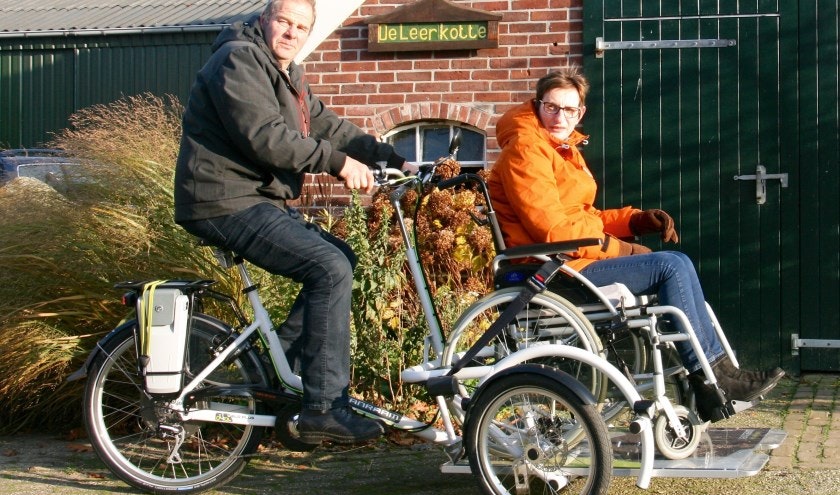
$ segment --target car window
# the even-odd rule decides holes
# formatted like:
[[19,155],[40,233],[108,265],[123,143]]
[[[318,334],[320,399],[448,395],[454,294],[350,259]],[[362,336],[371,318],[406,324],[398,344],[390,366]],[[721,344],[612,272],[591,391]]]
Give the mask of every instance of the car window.
[[47,178],[53,178],[62,177],[64,174],[62,164],[54,163],[37,163],[33,164],[21,164],[18,169],[18,177],[28,177],[37,179],[47,183]]

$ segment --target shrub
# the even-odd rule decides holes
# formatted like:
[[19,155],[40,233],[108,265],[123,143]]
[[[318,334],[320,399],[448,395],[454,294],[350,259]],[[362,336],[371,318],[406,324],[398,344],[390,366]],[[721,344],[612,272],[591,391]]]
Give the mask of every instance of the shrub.
[[[113,285],[116,281],[167,278],[211,278],[219,281],[219,291],[242,296],[238,278],[220,268],[207,248],[198,249],[193,238],[174,223],[172,212],[172,183],[179,142],[182,108],[175,98],[144,94],[81,110],[70,118],[71,127],[58,133],[51,144],[88,161],[85,180],[61,195],[42,183],[20,178],[0,188],[0,210],[14,213],[0,216],[0,266],[4,282],[0,287],[0,393],[6,400],[0,415],[0,434],[33,427],[57,429],[80,424],[82,383],[67,383],[64,378],[80,366],[95,342],[133,311],[120,305]],[[402,250],[385,197],[374,198],[371,208],[363,208],[357,196],[341,219],[328,207],[313,220],[347,238],[359,257],[354,286],[353,390],[376,403],[406,411],[424,411],[423,393],[402,388],[398,376],[402,367],[420,362],[425,323],[412,282],[408,283]],[[409,214],[420,208],[416,233],[430,285],[445,326],[450,324],[466,304],[487,289],[486,263],[492,256],[492,244],[465,212],[478,199],[471,191],[446,191],[406,200]],[[284,277],[275,277],[251,267],[273,321],[281,322],[297,293],[298,286]],[[457,173],[458,163],[444,165],[442,172]]]

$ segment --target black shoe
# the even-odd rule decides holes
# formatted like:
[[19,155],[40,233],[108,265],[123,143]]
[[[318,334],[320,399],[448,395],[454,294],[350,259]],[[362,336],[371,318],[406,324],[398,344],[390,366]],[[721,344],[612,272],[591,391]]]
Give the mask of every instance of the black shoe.
[[737,400],[751,402],[766,394],[773,389],[785,374],[784,370],[778,367],[767,371],[746,371],[735,367],[726,355],[716,361],[712,366],[716,378],[720,387],[724,389],[728,400]]
[[339,443],[356,443],[377,438],[383,434],[384,430],[379,422],[353,413],[349,407],[333,409],[324,412],[305,409],[300,414],[297,427],[301,441],[311,444],[318,444],[325,440],[329,440]]
[[722,391],[716,387],[706,383],[705,375],[700,371],[692,373],[688,377],[690,386],[694,395],[697,413],[701,420],[705,422],[716,422],[728,418],[730,414],[726,407],[726,400]]

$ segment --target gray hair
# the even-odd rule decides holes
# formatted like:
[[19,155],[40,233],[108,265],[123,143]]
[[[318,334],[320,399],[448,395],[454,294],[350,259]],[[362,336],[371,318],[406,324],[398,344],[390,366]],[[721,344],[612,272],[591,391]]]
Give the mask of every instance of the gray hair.
[[[291,0],[267,0],[266,5],[260,17],[268,16],[272,15],[283,3]],[[292,0],[290,1],[302,2],[306,2],[311,6],[312,10],[312,25],[314,26],[317,11],[316,8],[316,0]]]

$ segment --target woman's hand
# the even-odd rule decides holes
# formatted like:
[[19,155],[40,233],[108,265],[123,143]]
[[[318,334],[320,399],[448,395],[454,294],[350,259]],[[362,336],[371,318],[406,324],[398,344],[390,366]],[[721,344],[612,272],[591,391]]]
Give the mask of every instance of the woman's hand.
[[636,235],[642,235],[650,233],[661,233],[661,239],[665,242],[670,242],[679,243],[678,235],[675,229],[675,223],[671,216],[664,211],[659,209],[648,209],[633,214],[630,218],[629,225],[632,232]]
[[619,242],[619,256],[625,256],[650,253],[653,251],[646,246],[639,244],[626,242],[616,238],[613,238],[611,242]]

